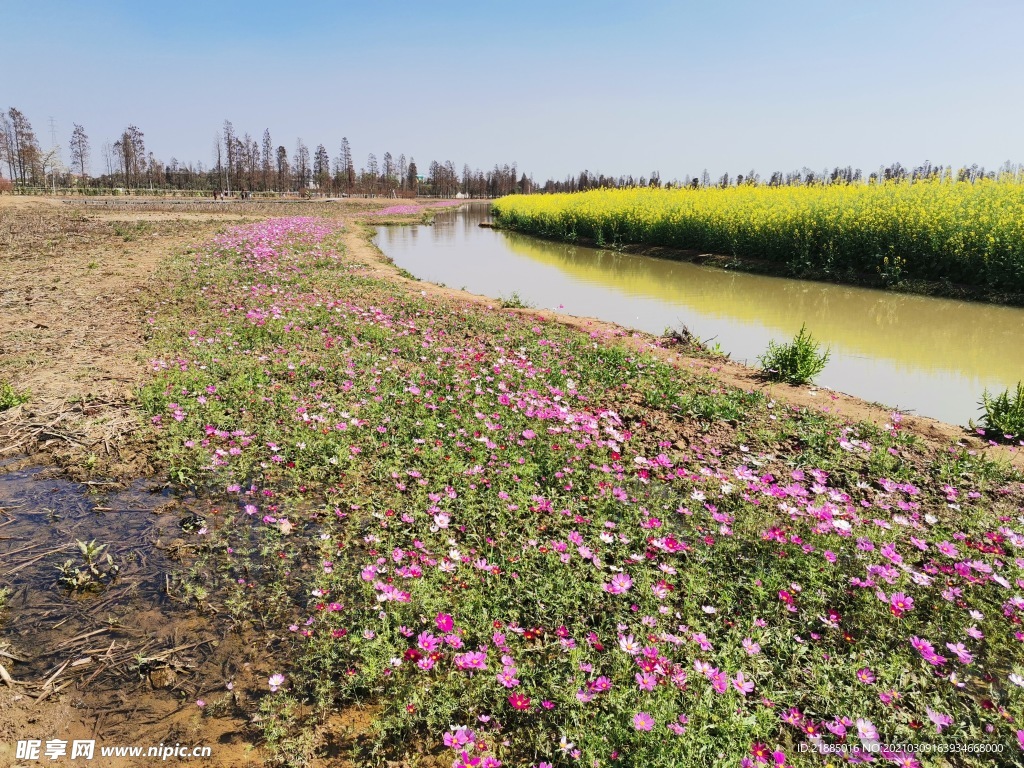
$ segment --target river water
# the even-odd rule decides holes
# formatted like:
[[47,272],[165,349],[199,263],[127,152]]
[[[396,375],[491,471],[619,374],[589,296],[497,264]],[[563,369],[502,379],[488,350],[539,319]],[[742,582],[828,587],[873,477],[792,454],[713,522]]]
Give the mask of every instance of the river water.
[[871,401],[960,425],[978,417],[981,392],[1012,388],[1024,375],[1024,309],[909,295],[869,289],[742,273],[704,266],[563,244],[477,226],[490,220],[488,204],[473,204],[438,214],[433,225],[379,227],[377,244],[396,264],[421,279],[497,298],[517,293],[528,304],[580,316],[595,317],[656,334],[684,325],[700,338],[717,342],[733,359],[753,365],[772,339],[789,341],[804,322],[815,338],[831,349],[831,359],[815,383]]

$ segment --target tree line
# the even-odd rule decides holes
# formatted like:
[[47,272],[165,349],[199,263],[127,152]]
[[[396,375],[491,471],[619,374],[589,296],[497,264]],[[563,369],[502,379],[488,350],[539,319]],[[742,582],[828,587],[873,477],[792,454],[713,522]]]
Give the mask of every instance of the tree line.
[[100,148],[100,173],[92,174],[94,155],[90,138],[84,127],[74,123],[68,145],[70,165],[64,165],[59,146],[44,152],[28,118],[14,107],[0,113],[0,181],[6,168],[7,185],[18,188],[46,187],[137,190],[152,189],[218,193],[243,196],[258,193],[289,193],[303,195],[350,195],[395,197],[438,196],[496,197],[517,192],[533,192],[533,182],[524,174],[519,177],[516,163],[497,165],[487,172],[464,165],[460,174],[453,161],[433,161],[423,170],[411,156],[386,152],[380,159],[372,152],[357,169],[349,139],[342,137],[334,156],[322,142],[312,149],[299,137],[291,151],[286,146],[275,144],[267,128],[259,139],[239,130],[227,119],[213,141],[212,163],[184,162],[173,156],[165,162],[146,149],[144,132],[131,124],[112,142],[106,140]]
[[539,184],[518,169],[516,163],[497,165],[487,171],[463,165],[460,172],[452,161],[431,161],[424,171],[411,156],[386,152],[379,160],[373,152],[357,169],[349,139],[342,137],[334,155],[321,143],[311,150],[300,137],[291,150],[274,142],[267,128],[259,139],[238,130],[226,119],[214,139],[212,163],[183,162],[174,157],[165,162],[146,149],[144,133],[135,125],[128,125],[113,142],[105,141],[100,148],[101,172],[93,175],[93,152],[90,138],[83,126],[75,123],[68,142],[69,165],[64,164],[59,146],[44,151],[26,115],[13,106],[0,114],[0,192],[6,188],[75,187],[100,191],[154,189],[242,195],[261,193],[404,197],[426,196],[487,198],[515,194],[574,192],[600,188],[772,186],[872,183],[887,180],[939,179],[971,182],[1009,175],[1024,182],[1024,166],[1005,163],[995,172],[976,165],[968,167],[934,166],[929,162],[908,169],[897,162],[866,174],[851,166],[774,172],[763,178],[756,171],[713,178],[706,169],[699,175],[664,181],[657,170],[638,177],[631,175],[609,176],[584,170],[559,180],[551,179]]
[[818,171],[807,167],[790,171],[776,171],[764,178],[754,170],[733,176],[727,173],[714,179],[705,168],[699,177],[685,174],[682,180],[663,181],[658,171],[652,171],[649,176],[607,176],[586,170],[560,180],[550,179],[536,186],[535,191],[548,193],[573,192],[604,188],[654,187],[675,188],[724,188],[732,186],[788,186],[875,183],[887,181],[914,181],[928,179],[946,181],[975,182],[982,179],[1012,178],[1024,183],[1024,165],[1006,162],[994,171],[978,165],[964,166],[954,170],[952,166],[935,166],[927,161],[918,167],[906,168],[897,162],[887,166],[883,165],[866,176],[861,169],[849,166],[828,168]]

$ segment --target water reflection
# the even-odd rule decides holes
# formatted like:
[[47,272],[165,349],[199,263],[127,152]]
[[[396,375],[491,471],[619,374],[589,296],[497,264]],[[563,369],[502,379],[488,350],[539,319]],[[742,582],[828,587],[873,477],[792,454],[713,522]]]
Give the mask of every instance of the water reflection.
[[424,279],[495,297],[516,292],[528,302],[578,315],[597,317],[655,333],[684,324],[703,339],[713,338],[736,359],[753,362],[771,339],[791,338],[804,322],[814,335],[832,348],[832,357],[819,383],[867,399],[957,423],[977,416],[977,401],[983,388],[1005,389],[1024,376],[1024,310],[739,273],[690,264],[566,245],[478,227],[488,219],[486,204],[439,214],[433,227],[381,227],[377,243],[399,266]]

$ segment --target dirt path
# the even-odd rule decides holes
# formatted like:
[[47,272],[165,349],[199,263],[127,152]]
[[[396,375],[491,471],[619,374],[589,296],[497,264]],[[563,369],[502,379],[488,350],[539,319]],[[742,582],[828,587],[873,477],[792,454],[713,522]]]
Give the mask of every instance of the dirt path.
[[147,472],[145,456],[127,449],[136,422],[130,405],[145,370],[143,357],[144,315],[153,300],[154,281],[158,266],[191,243],[202,240],[224,223],[225,216],[173,215],[157,211],[143,217],[134,212],[86,209],[52,200],[0,197],[0,379],[30,393],[30,402],[0,414],[0,458],[26,453],[56,462],[80,474],[79,461],[107,475],[133,477]]

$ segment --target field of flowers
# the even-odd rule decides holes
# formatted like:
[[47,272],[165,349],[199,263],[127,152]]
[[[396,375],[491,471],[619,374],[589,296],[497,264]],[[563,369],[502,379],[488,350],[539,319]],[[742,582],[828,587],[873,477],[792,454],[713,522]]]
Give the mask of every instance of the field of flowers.
[[322,722],[356,701],[379,706],[373,739],[359,747],[358,764],[481,766],[825,766],[842,762],[934,766],[1024,765],[1024,487],[1019,476],[958,446],[929,450],[894,418],[884,428],[848,423],[731,388],[616,345],[614,338],[574,331],[539,319],[437,300],[367,274],[341,251],[336,224],[297,217],[234,228],[179,264],[177,295],[151,317],[154,382],[142,393],[169,472],[179,485],[223,497],[222,512],[192,537],[198,551],[187,589],[195,603],[262,634],[277,656],[255,716],[270,751],[282,764],[303,765],[323,743]]
[[497,225],[530,234],[572,241],[581,237],[602,243],[656,245],[764,260],[784,265],[796,274],[820,274],[859,282],[866,278],[892,285],[908,280],[947,282],[1011,294],[1024,293],[1024,183],[985,180],[974,183],[928,181],[857,185],[656,189],[598,190],[575,194],[512,196],[494,202]]

